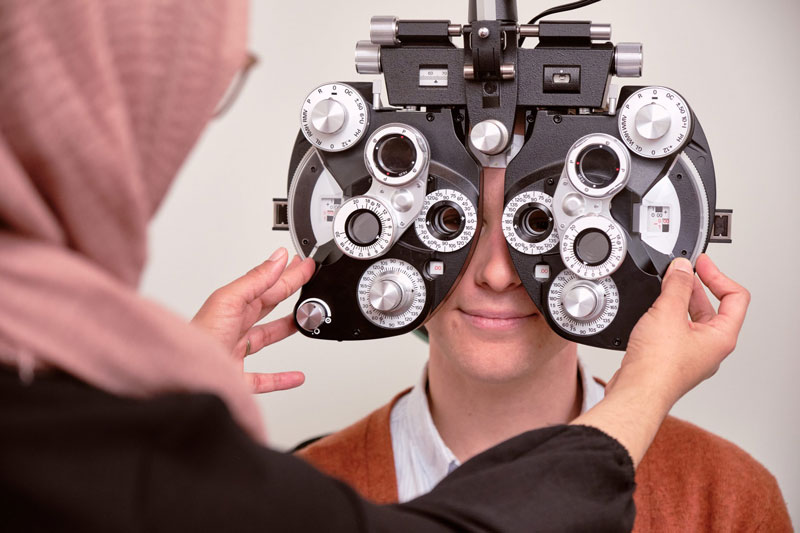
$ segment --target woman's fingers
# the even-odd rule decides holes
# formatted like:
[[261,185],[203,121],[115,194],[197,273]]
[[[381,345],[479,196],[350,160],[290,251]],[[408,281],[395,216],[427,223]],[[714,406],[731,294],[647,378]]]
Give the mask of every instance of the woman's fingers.
[[285,270],[288,253],[285,248],[280,248],[273,253],[271,257],[242,276],[222,288],[228,293],[240,297],[248,304],[256,300],[262,294],[275,284]]
[[302,372],[296,371],[288,371],[290,372],[268,373],[246,373],[245,377],[249,384],[252,393],[257,394],[290,389],[295,388],[303,384],[305,380],[305,376]]
[[750,294],[746,289],[720,272],[711,260],[704,254],[697,259],[697,272],[701,280],[720,302],[717,315],[713,320],[716,324],[721,324],[730,332],[737,334],[744,320],[750,299]]
[[689,304],[689,313],[694,323],[706,323],[711,320],[717,315],[716,310],[706,294],[704,287],[699,278],[695,277],[693,290]]
[[291,335],[297,331],[294,321],[293,313],[265,324],[258,325],[251,328],[247,331],[237,345],[235,352],[243,357],[256,353],[265,347],[281,340]]
[[301,261],[297,257],[283,272],[273,285],[266,290],[260,295],[259,300],[261,308],[259,315],[259,319],[265,317],[275,306],[289,297],[303,285],[308,282],[314,273],[315,269],[315,263],[313,259],[307,258]]
[[666,313],[670,316],[676,316],[684,320],[687,312],[692,295],[694,284],[694,276],[690,262],[683,258],[673,260],[662,282],[661,293],[653,304],[653,308]]

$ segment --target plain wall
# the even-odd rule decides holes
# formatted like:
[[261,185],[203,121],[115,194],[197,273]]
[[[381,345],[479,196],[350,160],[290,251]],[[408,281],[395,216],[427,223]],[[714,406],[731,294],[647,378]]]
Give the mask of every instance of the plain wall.
[[[795,343],[798,326],[798,210],[800,174],[797,169],[800,114],[797,91],[800,86],[800,4],[795,0],[721,0],[654,2],[647,0],[607,0],[587,8],[551,18],[612,23],[614,42],[644,42],[644,77],[614,81],[618,84],[661,84],[679,91],[694,109],[710,141],[717,174],[718,208],[734,208],[733,245],[711,245],[708,251],[721,268],[752,291],[752,304],[737,348],[714,378],[685,396],[672,413],[735,442],[767,467],[777,477],[796,525],[800,524],[800,427],[798,423],[800,352]],[[262,59],[230,113],[213,123],[181,172],[151,229],[151,258],[142,284],[143,292],[189,318],[211,292],[266,259],[278,245],[293,249],[288,232],[272,232],[272,198],[286,196],[286,175],[291,147],[299,126],[299,107],[305,95],[322,82],[371,80],[354,72],[353,56],[355,41],[368,38],[371,15],[395,15],[407,19],[447,19],[466,24],[467,0],[375,0],[278,2],[253,0],[250,47]],[[301,389],[259,397],[274,446],[287,448],[307,438],[340,429],[384,403],[417,380],[427,354],[426,345],[411,335],[378,341],[339,343],[309,340],[299,334],[252,357],[247,367],[262,371],[303,370],[308,380]],[[582,347],[579,351],[595,375],[608,379],[619,364],[620,353]],[[524,22],[557,2],[519,1],[518,11]],[[291,312],[294,298],[277,309],[275,317]]]

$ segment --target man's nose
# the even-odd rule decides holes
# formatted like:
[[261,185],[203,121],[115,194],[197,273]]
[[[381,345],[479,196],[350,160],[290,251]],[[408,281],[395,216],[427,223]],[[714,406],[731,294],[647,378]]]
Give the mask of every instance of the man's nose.
[[483,192],[483,225],[478,244],[472,262],[477,269],[474,275],[476,283],[498,293],[518,287],[521,283],[508,250],[502,228],[503,194],[505,173],[505,169],[499,168],[483,168],[484,183]]
[[477,276],[479,284],[496,292],[501,292],[513,289],[521,285],[521,281],[514,266],[507,247],[505,238],[502,231],[500,218],[498,215],[497,219],[484,222],[484,228],[481,238],[484,242],[480,243],[474,260],[478,259],[479,270]]

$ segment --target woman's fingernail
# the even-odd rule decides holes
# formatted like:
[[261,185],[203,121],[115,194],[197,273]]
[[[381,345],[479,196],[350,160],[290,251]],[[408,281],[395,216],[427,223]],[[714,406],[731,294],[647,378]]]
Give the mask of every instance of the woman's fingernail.
[[678,270],[689,273],[689,274],[693,274],[693,269],[692,265],[688,259],[682,258],[678,258],[672,261],[671,267]]
[[269,258],[270,261],[274,261],[285,254],[286,253],[286,249],[282,247],[276,250]]

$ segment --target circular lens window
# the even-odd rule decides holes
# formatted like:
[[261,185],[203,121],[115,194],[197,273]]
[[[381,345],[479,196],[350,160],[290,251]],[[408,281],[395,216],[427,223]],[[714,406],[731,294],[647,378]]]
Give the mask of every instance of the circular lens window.
[[379,170],[387,176],[397,177],[405,175],[413,169],[417,159],[417,152],[415,147],[411,140],[405,135],[394,134],[388,135],[377,143],[374,149],[374,160]]
[[607,235],[602,231],[596,228],[588,228],[578,234],[575,240],[575,255],[585,264],[591,266],[596,266],[604,263],[608,258],[611,252],[611,243]]
[[347,236],[354,243],[360,246],[369,246],[378,240],[382,230],[382,226],[380,221],[376,214],[368,210],[361,209],[353,212],[348,218],[345,225]]
[[445,201],[434,205],[428,210],[426,221],[429,231],[437,240],[448,241],[457,238],[462,232],[466,222],[466,218],[461,206],[453,202]]
[[553,217],[551,211],[544,205],[537,203],[528,203],[519,208],[514,217],[514,227],[519,238],[528,243],[535,243],[542,242],[550,236],[553,228]]
[[602,189],[611,185],[616,179],[620,171],[620,162],[616,153],[608,146],[604,144],[595,144],[586,147],[579,155],[575,164],[577,174],[582,183],[595,189]]

